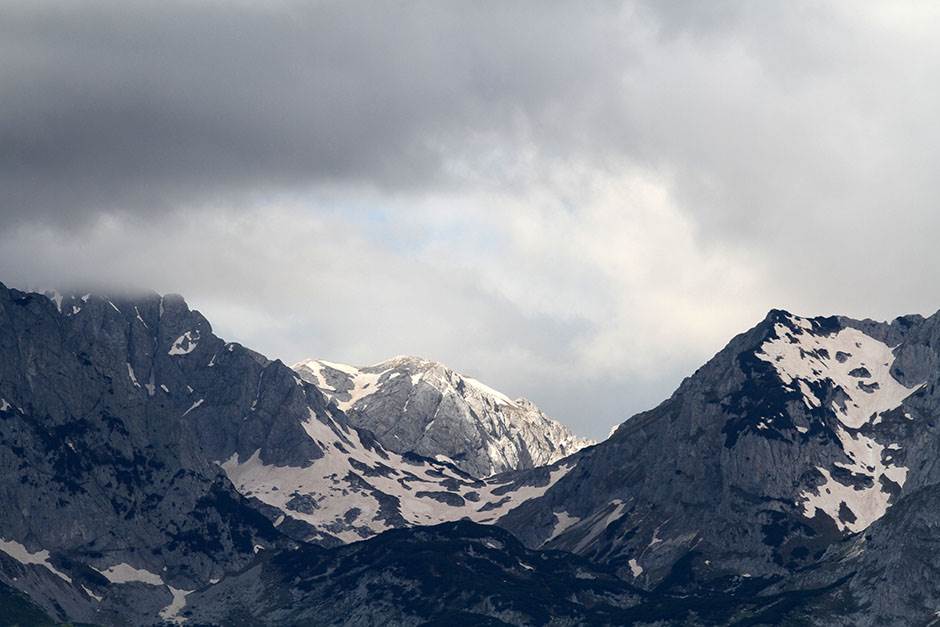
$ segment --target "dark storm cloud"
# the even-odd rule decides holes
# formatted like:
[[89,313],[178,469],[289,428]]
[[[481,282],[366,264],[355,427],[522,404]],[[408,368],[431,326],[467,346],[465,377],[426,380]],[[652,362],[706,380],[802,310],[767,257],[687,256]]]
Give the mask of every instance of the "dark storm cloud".
[[154,210],[210,198],[323,182],[356,182],[398,189],[435,184],[447,159],[489,150],[496,137],[505,146],[535,135],[569,133],[567,114],[604,85],[603,71],[624,46],[614,27],[621,9],[604,3],[589,8],[553,3],[368,3],[364,2],[182,3],[93,2],[89,3],[7,3],[0,5],[0,200],[5,217],[43,215],[54,220],[98,210]]

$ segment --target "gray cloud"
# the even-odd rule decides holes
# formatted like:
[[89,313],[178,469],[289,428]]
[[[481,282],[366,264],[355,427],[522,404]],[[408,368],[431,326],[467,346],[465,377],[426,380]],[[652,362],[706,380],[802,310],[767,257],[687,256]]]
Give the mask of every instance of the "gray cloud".
[[440,183],[446,160],[486,149],[495,136],[509,146],[530,134],[565,132],[566,120],[556,118],[603,85],[602,61],[620,53],[616,30],[605,25],[618,11],[615,5],[586,9],[558,4],[300,2],[264,4],[95,2],[87,4],[7,3],[0,11],[0,52],[3,56],[0,167],[5,213],[43,213],[52,218],[85,211],[134,209],[152,211],[195,200],[328,181],[351,181],[395,188]]
[[128,3],[94,1],[78,4],[0,2],[0,280],[26,285],[100,282],[183,292],[232,337],[289,360],[311,355],[366,364],[396,353],[419,353],[451,363],[512,394],[526,394],[587,434],[604,435],[608,426],[665,396],[678,380],[774,305],[801,312],[881,317],[936,310],[940,181],[933,171],[940,155],[939,10],[930,5],[778,2],[470,3]]

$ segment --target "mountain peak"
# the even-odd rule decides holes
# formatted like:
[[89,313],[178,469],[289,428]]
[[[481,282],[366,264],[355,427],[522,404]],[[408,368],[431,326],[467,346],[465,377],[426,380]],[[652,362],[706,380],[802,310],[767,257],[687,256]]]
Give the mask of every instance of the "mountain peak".
[[386,448],[401,453],[410,452],[429,457],[446,456],[464,471],[478,477],[551,463],[594,442],[575,437],[565,426],[547,417],[531,400],[515,400],[474,378],[459,373],[441,363],[414,356],[399,356],[369,366],[357,367],[324,360],[307,359],[293,366],[300,376],[318,387],[345,411],[353,424],[371,431]]
[[376,363],[371,367],[385,366],[408,365],[416,367],[428,368],[437,366],[444,367],[442,363],[438,362],[418,356],[412,355],[399,355]]

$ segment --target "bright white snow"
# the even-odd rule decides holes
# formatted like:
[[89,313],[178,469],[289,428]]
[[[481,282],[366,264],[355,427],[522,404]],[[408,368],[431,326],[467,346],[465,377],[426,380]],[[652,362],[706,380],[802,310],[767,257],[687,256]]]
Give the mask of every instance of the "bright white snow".
[[103,599],[103,597],[95,594],[89,589],[86,586],[82,585],[81,587],[84,592],[90,597],[94,599],[98,602],[101,602]]
[[[309,437],[324,451],[324,456],[304,468],[263,464],[257,450],[249,459],[239,460],[237,453],[220,465],[239,491],[280,509],[285,516],[302,520],[347,542],[383,531],[390,527],[379,516],[381,504],[370,489],[361,487],[349,479],[351,473],[362,478],[373,488],[398,498],[401,516],[410,524],[425,525],[467,518],[480,522],[492,522],[523,502],[542,495],[572,468],[566,465],[550,469],[547,484],[542,486],[521,485],[501,495],[492,492],[512,485],[505,483],[485,483],[476,487],[469,481],[443,465],[407,461],[397,454],[389,453],[388,460],[363,445],[356,430],[345,431],[334,423],[325,424],[311,411],[303,426]],[[449,492],[440,483],[445,478],[457,481],[459,488],[453,494],[465,497],[476,492],[477,500],[466,499],[462,505],[449,505],[429,496],[417,496],[418,492],[439,493]],[[292,510],[286,506],[296,496],[306,497],[315,504],[309,511]],[[384,474],[369,476],[356,465],[377,469],[385,466]],[[360,511],[351,523],[345,523],[344,518],[354,507]],[[341,444],[350,454],[339,451],[335,444]],[[440,477],[426,474],[430,468]]]
[[[827,468],[816,467],[826,482],[815,490],[803,492],[805,516],[812,517],[819,509],[830,516],[840,529],[855,532],[862,530],[884,514],[888,506],[889,493],[883,492],[880,482],[882,476],[903,487],[909,469],[890,464],[890,457],[883,457],[884,446],[857,431],[868,424],[877,424],[883,414],[900,406],[902,401],[922,387],[907,388],[889,373],[895,358],[891,347],[853,328],[844,328],[830,335],[815,334],[810,320],[791,315],[790,321],[804,332],[796,334],[784,324],[776,323],[775,328],[777,338],[765,342],[757,356],[773,365],[783,382],[800,390],[806,405],[811,408],[821,407],[821,401],[812,392],[808,383],[829,382],[843,391],[848,398],[844,404],[833,403],[829,407],[842,425],[836,427],[836,434],[850,463],[836,462],[835,466],[872,478],[873,486],[869,488],[857,488],[839,483]],[[843,502],[857,518],[852,522],[842,522],[838,516]]]
[[188,331],[176,339],[168,352],[168,355],[173,356],[178,356],[190,354],[197,346],[200,338],[198,331]]
[[[340,409],[347,411],[353,408],[367,409],[371,396],[381,391],[386,384],[401,385],[395,380],[405,374],[409,375],[413,386],[430,386],[442,395],[442,406],[452,407],[454,416],[462,410],[466,419],[477,423],[470,428],[481,427],[488,436],[484,444],[490,467],[485,474],[492,474],[521,467],[526,451],[535,466],[549,465],[594,442],[573,435],[566,427],[548,417],[533,404],[525,399],[515,400],[473,378],[462,375],[441,364],[415,357],[398,357],[363,368],[322,360],[306,360],[294,365],[294,369],[335,401]],[[348,376],[349,388],[335,387],[327,382],[326,373],[328,369]],[[434,429],[442,427],[432,419],[421,425],[428,440],[433,441],[436,436]],[[406,398],[402,412],[406,412],[415,391]]]
[[63,295],[56,290],[51,290],[44,293],[55,305],[58,311],[62,314],[62,307]]
[[139,388],[141,387],[139,383],[134,370],[130,363],[126,363],[127,368],[128,376],[133,385]]
[[628,560],[628,564],[631,570],[631,572],[634,578],[639,577],[643,573],[644,569],[640,566],[635,558]]
[[181,415],[184,417],[190,413],[192,411],[200,406],[204,401],[204,399],[199,399],[192,404],[189,409],[188,409]]
[[[842,423],[848,428],[857,429],[873,420],[877,415],[898,407],[903,400],[919,389],[906,387],[893,378],[889,370],[894,361],[892,348],[856,329],[846,328],[830,336],[812,334],[810,321],[795,316],[790,318],[805,330],[803,334],[793,334],[785,325],[778,323],[775,328],[779,337],[764,343],[758,357],[773,364],[783,382],[788,385],[796,381],[808,402],[816,408],[821,402],[809,392],[805,382],[830,381],[841,388],[850,399],[843,407],[834,404],[831,408]],[[871,376],[854,376],[848,373],[864,367]],[[868,385],[877,384],[877,389],[870,392],[859,388],[859,382]],[[837,359],[838,352],[847,355],[844,362]],[[818,353],[820,348],[828,352],[828,358]],[[789,338],[797,339],[795,344]]]

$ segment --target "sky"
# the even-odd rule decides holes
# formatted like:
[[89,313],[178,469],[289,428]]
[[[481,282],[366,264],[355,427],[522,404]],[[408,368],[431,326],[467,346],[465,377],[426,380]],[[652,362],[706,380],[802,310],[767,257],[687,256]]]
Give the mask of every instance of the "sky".
[[871,2],[330,2],[105,2],[0,2],[0,282],[20,288],[148,289],[182,294],[213,323],[216,333],[290,364],[307,357],[364,365],[405,353],[439,360],[514,397],[525,396],[581,435],[603,439],[612,426],[668,397],[680,381],[775,306],[804,315],[839,314],[880,319],[940,309],[940,211],[940,123],[940,4]]

